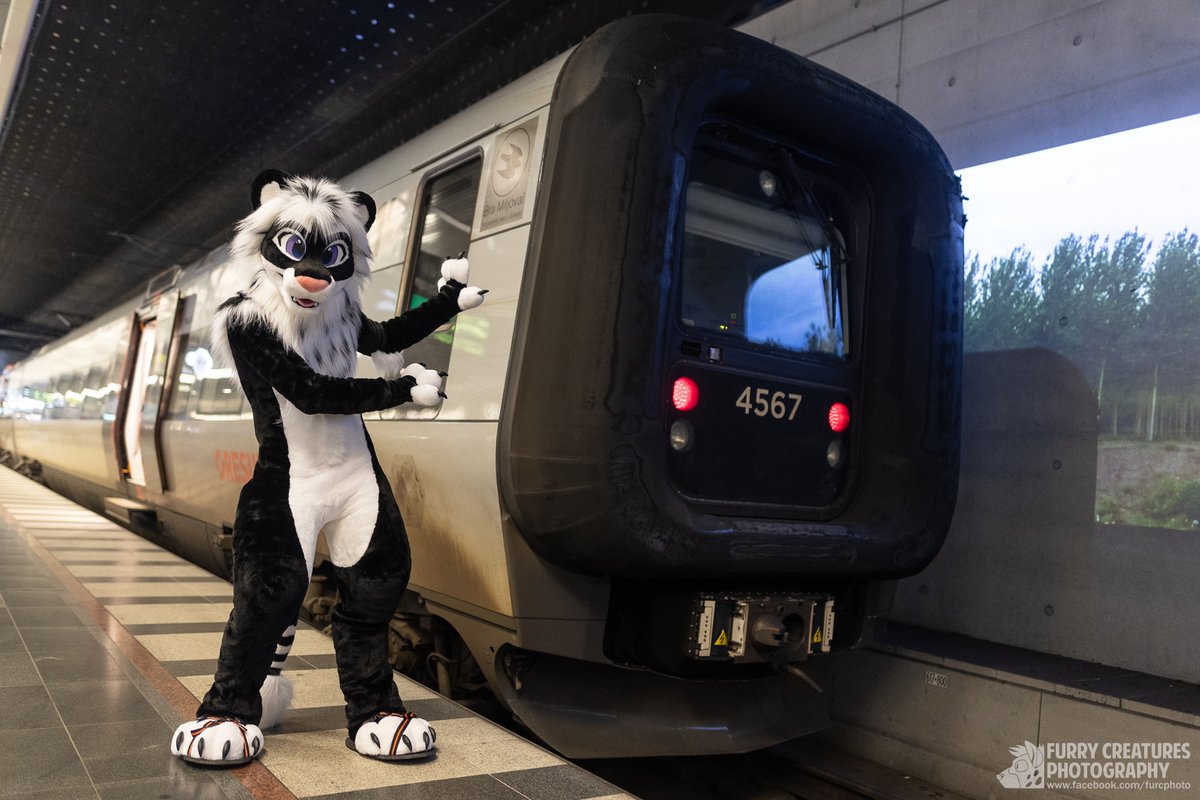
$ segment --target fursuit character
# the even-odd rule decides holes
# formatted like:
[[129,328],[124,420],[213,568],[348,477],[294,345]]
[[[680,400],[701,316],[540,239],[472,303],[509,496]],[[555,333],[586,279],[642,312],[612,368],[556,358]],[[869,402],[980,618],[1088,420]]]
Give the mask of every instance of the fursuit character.
[[360,291],[370,272],[367,233],[376,213],[372,199],[362,192],[346,192],[333,182],[266,171],[252,183],[253,212],[239,224],[231,246],[232,267],[244,271],[247,287],[221,305],[212,323],[212,345],[217,362],[231,366],[251,406],[259,453],[253,476],[241,491],[234,524],[233,609],[225,628],[214,682],[197,711],[197,719],[180,725],[172,738],[172,754],[198,764],[232,766],[246,763],[264,752],[262,728],[279,722],[290,698],[290,684],[279,674],[312,573],[317,535],[324,528],[342,599],[333,612],[333,638],[348,722],[347,746],[366,756],[388,761],[430,755],[436,734],[427,722],[405,711],[388,662],[388,624],[407,585],[411,562],[405,528],[389,485],[381,470],[360,414],[411,402],[427,407],[441,402],[441,374],[414,363],[394,379],[353,377],[359,351],[395,368],[403,364],[398,352],[424,338],[461,311],[480,305],[485,290],[466,286],[469,265],[462,256],[444,261],[438,295],[384,323],[368,320],[360,309]]

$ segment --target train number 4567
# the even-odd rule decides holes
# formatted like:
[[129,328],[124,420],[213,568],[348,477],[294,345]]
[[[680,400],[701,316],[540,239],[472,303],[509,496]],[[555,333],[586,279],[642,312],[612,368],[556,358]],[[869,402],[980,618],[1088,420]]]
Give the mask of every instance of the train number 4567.
[[769,416],[779,420],[785,419],[790,420],[794,419],[800,407],[802,395],[797,393],[787,393],[780,391],[773,391],[769,388],[745,386],[734,404],[747,415],[753,414],[759,417],[765,417]]

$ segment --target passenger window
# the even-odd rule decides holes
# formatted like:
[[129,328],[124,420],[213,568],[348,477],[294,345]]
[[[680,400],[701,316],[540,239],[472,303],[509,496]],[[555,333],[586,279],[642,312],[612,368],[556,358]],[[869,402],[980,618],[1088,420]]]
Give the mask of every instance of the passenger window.
[[231,369],[227,368],[213,368],[213,358],[206,348],[199,346],[189,346],[183,359],[183,371],[177,389],[181,394],[186,383],[188,398],[195,397],[193,417],[241,414],[245,395],[234,386]]
[[372,271],[377,271],[400,263],[403,258],[407,239],[411,193],[407,192],[381,205],[377,211],[376,218],[368,234],[368,239],[372,252]]
[[214,370],[207,376],[198,382],[196,410],[194,415],[202,417],[218,415],[236,415],[241,412],[243,396],[234,386],[228,370]]
[[60,375],[51,383],[54,388],[46,399],[47,411],[47,419],[54,420],[65,420],[70,419],[70,412],[67,408],[67,392],[71,390],[72,375]]
[[81,418],[83,397],[82,390],[82,379],[79,375],[75,374],[70,377],[63,390],[64,400],[63,419],[77,420]]
[[47,397],[48,399],[47,384],[43,381],[33,381],[22,390],[20,404],[20,414],[23,418],[36,420],[45,418],[49,420]]
[[[410,310],[436,294],[442,260],[468,251],[471,239],[472,225],[480,181],[482,161],[477,157],[436,175],[425,183],[419,209],[419,224],[414,237],[416,250],[411,261],[413,267],[407,302],[403,307]],[[438,369],[445,369],[448,365],[455,327],[453,321],[434,334],[406,351],[405,358],[408,363],[421,362]]]
[[102,406],[101,413],[101,419],[105,421],[115,421],[117,404],[120,396],[120,388],[122,377],[122,363],[118,360],[113,360],[108,369],[107,382],[102,388],[102,394],[100,400]]
[[108,375],[108,368],[103,365],[97,365],[90,370],[85,379],[82,391],[83,395],[80,418],[86,420],[100,420],[103,406],[103,399],[106,388],[106,383]]

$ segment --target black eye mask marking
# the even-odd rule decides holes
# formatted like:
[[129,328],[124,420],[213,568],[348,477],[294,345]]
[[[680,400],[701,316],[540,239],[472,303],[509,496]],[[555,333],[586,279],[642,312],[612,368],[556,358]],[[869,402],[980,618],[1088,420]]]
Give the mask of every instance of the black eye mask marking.
[[344,263],[351,258],[351,253],[349,242],[340,239],[336,239],[329,243],[322,253],[322,264],[328,269],[333,270]]
[[292,228],[283,228],[275,236],[272,241],[278,250],[289,259],[294,262],[300,262],[304,257],[307,250],[307,244],[303,235]]
[[305,275],[326,280],[343,281],[351,277],[354,272],[353,253],[349,235],[343,232],[334,235],[327,239],[314,232],[309,232],[299,225],[277,222],[264,237],[260,246],[260,254],[280,271],[294,268],[296,276]]

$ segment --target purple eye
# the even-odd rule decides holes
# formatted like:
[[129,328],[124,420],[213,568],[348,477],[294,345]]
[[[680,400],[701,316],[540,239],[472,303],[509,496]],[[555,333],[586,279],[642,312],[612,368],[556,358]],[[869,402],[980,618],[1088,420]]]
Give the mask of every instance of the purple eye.
[[304,258],[306,251],[306,246],[304,238],[296,232],[288,229],[284,229],[278,233],[274,239],[274,242],[279,251],[291,260],[298,262]]
[[340,241],[335,241],[326,248],[322,256],[322,263],[325,267],[330,268],[334,267],[346,261],[349,256],[349,250],[346,244]]

